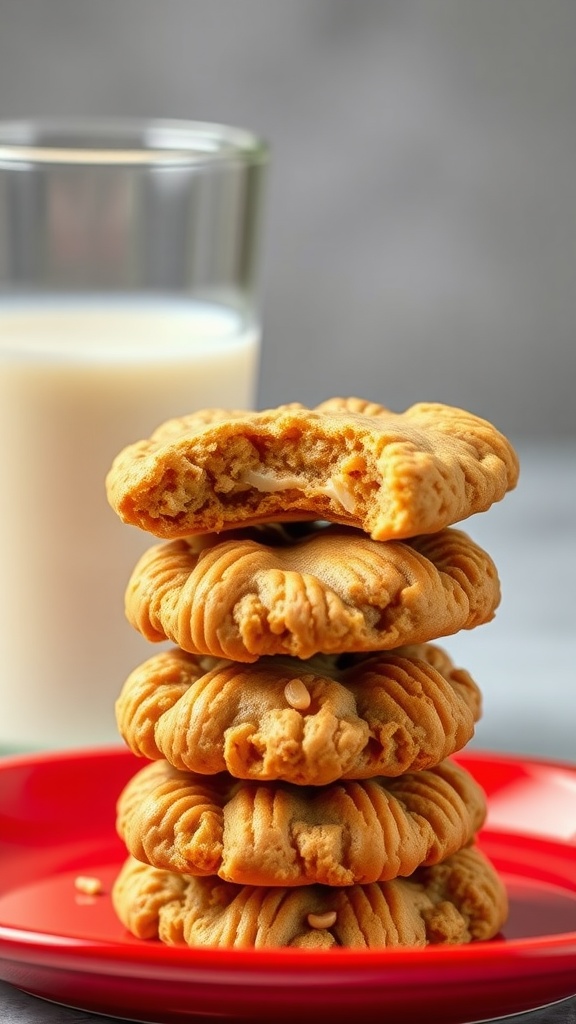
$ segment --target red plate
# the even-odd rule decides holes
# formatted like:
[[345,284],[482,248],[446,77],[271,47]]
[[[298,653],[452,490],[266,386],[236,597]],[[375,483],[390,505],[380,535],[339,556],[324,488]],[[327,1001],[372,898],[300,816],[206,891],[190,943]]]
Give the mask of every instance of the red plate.
[[[122,785],[143,764],[127,751],[111,749],[6,758],[0,762],[0,978],[35,995],[79,1008],[140,1021],[185,1022],[203,1015],[253,1021],[292,1021],[300,1016],[334,1024],[358,1016],[417,1023],[431,1015],[447,1024],[461,1024],[526,1011],[576,993],[576,767],[467,752],[455,758],[484,786],[489,798],[489,819],[481,835],[481,846],[503,875],[510,893],[511,913],[502,938],[466,946],[384,951],[338,950],[315,952],[300,950],[255,951],[172,948],[130,937],[115,918],[107,893],[126,852],[114,831],[114,806]],[[78,874],[94,874],[104,881],[104,895],[88,898],[77,893],[73,882]]]

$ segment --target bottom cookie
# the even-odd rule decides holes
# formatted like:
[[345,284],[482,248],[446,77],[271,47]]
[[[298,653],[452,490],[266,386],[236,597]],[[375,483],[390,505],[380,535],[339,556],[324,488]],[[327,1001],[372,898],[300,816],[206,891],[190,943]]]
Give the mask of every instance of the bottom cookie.
[[385,882],[339,888],[317,885],[294,888],[245,886],[223,881],[216,876],[194,877],[152,867],[130,857],[123,866],[115,882],[112,895],[114,909],[125,927],[138,938],[159,939],[164,943],[227,948],[301,947],[316,948],[345,947],[349,948],[420,947],[431,944],[463,943],[489,939],[498,933],[508,915],[506,889],[491,863],[472,845],[450,856],[440,864],[416,870],[412,876]]

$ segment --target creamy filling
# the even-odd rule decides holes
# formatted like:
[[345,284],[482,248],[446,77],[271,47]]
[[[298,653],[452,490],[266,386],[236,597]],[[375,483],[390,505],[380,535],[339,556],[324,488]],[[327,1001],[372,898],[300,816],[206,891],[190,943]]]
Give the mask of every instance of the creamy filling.
[[311,486],[305,478],[294,476],[274,476],[254,470],[248,470],[242,476],[242,482],[256,489],[261,492],[270,493],[287,490],[299,490],[306,494],[320,493],[339,503],[347,513],[354,513],[356,508],[356,502],[353,494],[345,478],[341,477],[331,477],[322,483],[318,482]]

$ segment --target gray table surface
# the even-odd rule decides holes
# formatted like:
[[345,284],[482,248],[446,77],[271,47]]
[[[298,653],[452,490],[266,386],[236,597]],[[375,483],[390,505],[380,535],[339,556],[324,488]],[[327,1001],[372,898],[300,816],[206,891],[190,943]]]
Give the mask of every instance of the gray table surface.
[[[523,466],[519,488],[488,513],[468,520],[464,528],[489,551],[499,568],[503,591],[502,603],[494,623],[450,638],[444,644],[453,657],[473,673],[484,694],[484,715],[470,746],[576,763],[576,673],[574,667],[574,625],[576,617],[576,442],[562,445],[518,445]],[[115,1020],[44,1002],[0,982],[0,1024],[84,1024],[90,1021]],[[576,998],[514,1018],[515,1024],[576,1024]]]

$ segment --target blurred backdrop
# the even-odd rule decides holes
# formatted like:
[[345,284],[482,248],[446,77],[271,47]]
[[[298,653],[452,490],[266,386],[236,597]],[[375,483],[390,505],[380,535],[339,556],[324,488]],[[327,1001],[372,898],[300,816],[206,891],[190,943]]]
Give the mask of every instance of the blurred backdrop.
[[420,399],[461,405],[492,420],[518,444],[523,460],[522,486],[489,514],[469,524],[471,533],[490,550],[501,571],[504,599],[495,624],[451,640],[450,649],[473,672],[485,693],[486,712],[477,739],[484,745],[575,758],[576,680],[572,660],[576,567],[573,533],[576,497],[576,2],[570,0],[151,0],[0,0],[0,118],[89,115],[187,118],[227,122],[253,129],[267,139],[273,152],[266,209],[263,291],[264,338],[259,407],[295,400],[313,404],[334,394],[357,394],[400,410]]
[[230,122],[256,130],[270,142],[273,160],[268,192],[263,289],[265,334],[259,405],[298,399],[309,404],[336,393],[358,394],[400,409],[421,398],[462,405],[490,418],[511,435],[576,435],[576,86],[576,4],[571,0],[164,0],[0,0],[0,118],[52,115],[166,116]]

